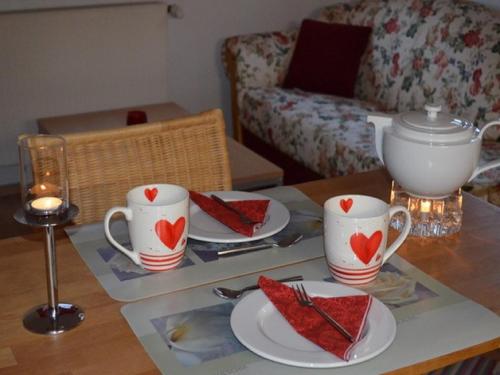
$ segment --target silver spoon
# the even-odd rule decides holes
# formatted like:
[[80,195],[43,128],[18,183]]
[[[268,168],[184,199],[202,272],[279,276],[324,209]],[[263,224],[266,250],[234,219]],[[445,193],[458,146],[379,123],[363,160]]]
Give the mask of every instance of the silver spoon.
[[[236,299],[240,297],[244,292],[252,290],[259,289],[259,285],[252,285],[239,290],[220,287],[213,288],[213,292],[219,297],[225,299]],[[299,281],[303,280],[303,276],[293,276],[287,278],[276,280],[281,282],[294,281]]]
[[278,241],[273,243],[266,243],[230,249],[218,251],[216,255],[221,256],[230,255],[238,253],[259,250],[274,247],[289,247],[295,244],[300,241],[303,237],[303,235],[299,233],[293,233],[293,234]]

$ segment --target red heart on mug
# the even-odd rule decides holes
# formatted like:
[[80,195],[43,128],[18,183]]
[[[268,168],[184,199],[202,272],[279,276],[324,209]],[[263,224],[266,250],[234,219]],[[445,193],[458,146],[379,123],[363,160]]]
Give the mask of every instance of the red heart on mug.
[[376,253],[381,243],[383,236],[381,230],[375,232],[368,238],[362,233],[357,233],[353,234],[350,238],[350,244],[353,251],[356,255],[365,265],[369,264],[371,260]]
[[158,193],[158,189],[156,188],[151,188],[153,189],[146,188],[144,191],[144,193],[147,199],[151,202],[153,202],[156,197]]
[[182,235],[185,227],[186,221],[184,217],[181,217],[173,224],[168,221],[163,219],[156,222],[155,227],[155,231],[162,243],[170,249],[173,250],[176,246]]
[[353,204],[353,200],[350,198],[348,199],[343,199],[340,201],[340,205],[342,209],[345,213],[348,213]]

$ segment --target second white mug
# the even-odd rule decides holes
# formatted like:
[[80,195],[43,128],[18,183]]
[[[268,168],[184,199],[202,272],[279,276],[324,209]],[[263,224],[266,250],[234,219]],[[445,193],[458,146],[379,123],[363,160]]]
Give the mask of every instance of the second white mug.
[[[344,195],[328,199],[324,205],[324,242],[325,252],[330,272],[337,281],[347,284],[354,285],[369,283],[375,279],[381,267],[400,246],[408,235],[411,227],[411,217],[409,212],[406,208],[401,206],[391,207],[381,200],[373,197],[361,195]],[[387,247],[387,238],[390,219],[396,212],[403,212],[406,218],[404,227],[401,233],[391,245]]]

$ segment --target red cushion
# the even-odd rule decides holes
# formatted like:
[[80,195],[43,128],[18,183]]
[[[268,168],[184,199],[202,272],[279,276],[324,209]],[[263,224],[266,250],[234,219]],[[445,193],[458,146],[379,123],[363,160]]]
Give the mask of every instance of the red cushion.
[[288,88],[296,88],[306,91],[341,96],[350,98],[354,97],[354,88],[361,58],[366,48],[371,31],[370,27],[320,22],[312,20],[303,20],[294,53],[291,62],[283,87]]

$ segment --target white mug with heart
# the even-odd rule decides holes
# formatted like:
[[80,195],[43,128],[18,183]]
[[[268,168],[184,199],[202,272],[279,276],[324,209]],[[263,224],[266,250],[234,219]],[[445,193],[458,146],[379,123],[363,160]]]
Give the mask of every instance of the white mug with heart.
[[[373,197],[361,195],[343,195],[330,198],[324,203],[324,244],[327,261],[330,272],[336,280],[345,284],[356,285],[369,283],[375,279],[381,267],[401,245],[408,235],[411,227],[411,217],[409,212],[405,207],[399,206],[391,207],[381,200]],[[406,218],[403,230],[393,243],[386,249],[389,223],[392,216],[398,212],[403,212]]]
[[[107,238],[113,246],[130,258],[133,262],[147,270],[156,271],[164,271],[175,267],[182,261],[186,246],[188,230],[189,208],[189,192],[181,186],[168,184],[152,184],[137,187],[127,192],[127,207],[113,207],[106,213],[104,221],[104,229]],[[133,250],[129,250],[116,241],[110,233],[110,221],[112,216],[121,211],[127,220],[130,239]]]

